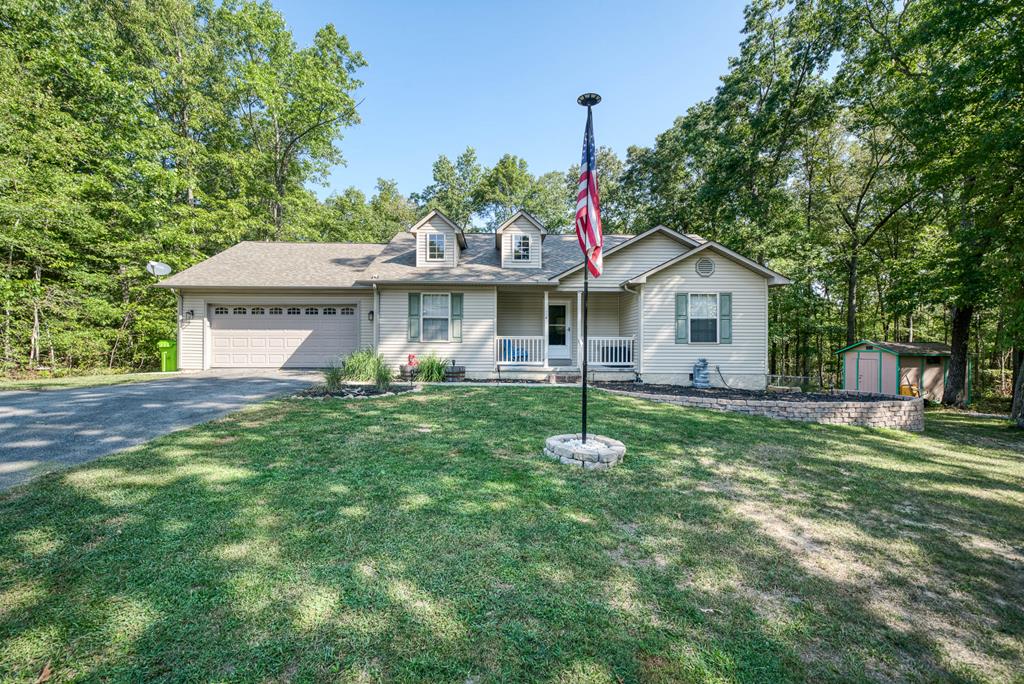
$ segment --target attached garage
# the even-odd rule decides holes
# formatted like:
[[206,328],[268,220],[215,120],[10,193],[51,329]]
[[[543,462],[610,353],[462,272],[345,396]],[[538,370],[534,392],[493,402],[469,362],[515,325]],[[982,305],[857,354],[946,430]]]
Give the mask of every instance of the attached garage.
[[325,367],[359,348],[359,325],[358,304],[325,305],[305,303],[248,305],[232,304],[211,304],[208,311],[211,340],[211,366],[215,368],[312,368]]

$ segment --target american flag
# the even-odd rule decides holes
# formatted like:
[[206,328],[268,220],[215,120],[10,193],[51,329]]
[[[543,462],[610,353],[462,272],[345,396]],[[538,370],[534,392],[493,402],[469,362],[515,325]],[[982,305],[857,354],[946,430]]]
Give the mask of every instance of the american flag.
[[600,205],[596,161],[596,149],[593,132],[592,114],[589,107],[584,139],[575,218],[575,227],[580,246],[585,255],[588,270],[595,277],[600,276],[603,268],[603,237],[600,214]]

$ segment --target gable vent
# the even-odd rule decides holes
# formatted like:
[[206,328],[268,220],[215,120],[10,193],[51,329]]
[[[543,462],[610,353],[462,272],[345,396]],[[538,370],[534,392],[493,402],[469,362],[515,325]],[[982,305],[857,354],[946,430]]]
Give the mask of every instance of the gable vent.
[[714,273],[715,269],[714,261],[706,257],[702,257],[697,260],[695,267],[696,272],[702,277],[709,277]]

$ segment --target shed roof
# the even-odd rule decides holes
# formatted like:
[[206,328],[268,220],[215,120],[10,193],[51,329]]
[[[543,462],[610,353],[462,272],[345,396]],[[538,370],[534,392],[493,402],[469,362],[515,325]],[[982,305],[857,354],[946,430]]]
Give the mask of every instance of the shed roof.
[[837,354],[854,349],[862,345],[872,345],[900,356],[951,356],[951,348],[948,344],[933,342],[876,342],[869,340],[862,340],[838,350]]

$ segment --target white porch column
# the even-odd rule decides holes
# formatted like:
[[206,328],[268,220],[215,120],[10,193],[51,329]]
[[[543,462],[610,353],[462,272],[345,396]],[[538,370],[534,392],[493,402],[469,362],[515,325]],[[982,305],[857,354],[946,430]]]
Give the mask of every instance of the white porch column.
[[643,373],[643,367],[644,331],[644,294],[645,286],[642,284],[638,286],[639,290],[638,299],[638,337],[634,351],[634,365],[637,373]]
[[577,291],[577,303],[576,307],[577,319],[577,324],[575,334],[577,353],[577,357],[576,361],[578,367],[582,362],[582,358],[583,348],[582,350],[583,341],[581,336],[583,327],[582,320],[582,290]]
[[543,299],[543,323],[542,334],[544,339],[542,343],[543,349],[543,353],[544,367],[549,367],[549,351],[548,338],[549,312],[549,292],[545,288]]

